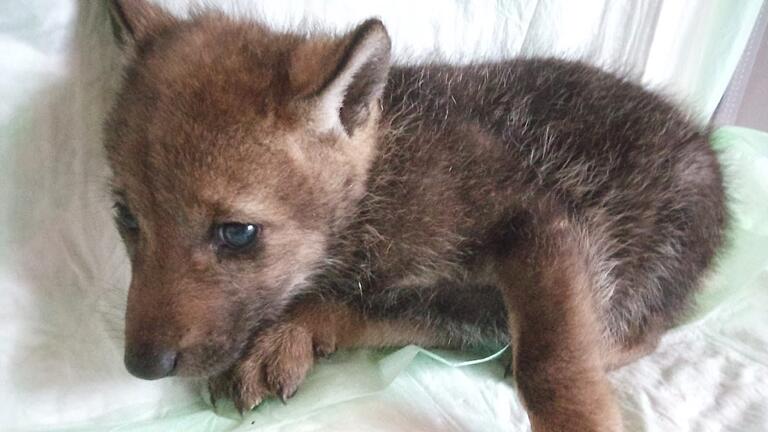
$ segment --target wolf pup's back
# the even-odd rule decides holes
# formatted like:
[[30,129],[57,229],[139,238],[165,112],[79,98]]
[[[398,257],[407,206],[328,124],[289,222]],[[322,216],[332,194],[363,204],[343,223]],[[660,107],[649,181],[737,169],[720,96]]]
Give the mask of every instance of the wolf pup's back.
[[[625,342],[641,339],[643,334],[671,326],[686,309],[702,275],[710,267],[722,241],[726,217],[722,179],[718,159],[709,144],[709,131],[668,99],[587,64],[549,58],[455,66],[439,64],[392,68],[384,97],[384,119],[389,128],[382,143],[382,160],[374,177],[397,181],[399,190],[421,190],[418,200],[425,203],[419,211],[431,226],[453,210],[466,209],[447,223],[467,223],[460,234],[471,237],[498,224],[500,208],[522,206],[520,200],[535,200],[545,194],[592,235],[587,252],[599,267],[595,289],[605,320],[605,332]],[[429,244],[429,238],[445,239],[433,233],[421,237],[414,243]],[[514,189],[514,197],[500,198],[499,189]],[[430,179],[431,189],[424,187],[424,179]],[[398,200],[408,201],[405,193]]]

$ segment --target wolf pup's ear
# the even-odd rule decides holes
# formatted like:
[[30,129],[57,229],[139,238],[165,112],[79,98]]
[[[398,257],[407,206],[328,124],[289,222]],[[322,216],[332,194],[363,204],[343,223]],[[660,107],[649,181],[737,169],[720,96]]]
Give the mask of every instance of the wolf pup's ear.
[[107,0],[110,14],[110,19],[114,36],[121,47],[126,48],[139,44],[175,21],[174,16],[147,0]]
[[315,94],[319,102],[319,119],[324,126],[330,128],[340,125],[349,136],[368,120],[374,105],[378,103],[386,83],[390,65],[390,52],[391,42],[385,27],[379,19],[368,19],[343,38],[344,47],[329,77]]

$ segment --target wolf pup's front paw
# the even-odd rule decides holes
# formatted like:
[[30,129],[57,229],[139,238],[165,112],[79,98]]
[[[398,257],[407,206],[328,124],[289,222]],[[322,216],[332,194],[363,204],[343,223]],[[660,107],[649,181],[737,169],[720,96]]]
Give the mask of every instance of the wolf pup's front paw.
[[274,325],[258,336],[248,354],[226,372],[208,379],[212,403],[219,399],[230,398],[240,413],[255,408],[268,396],[277,396],[284,402],[295,394],[296,390],[314,363],[314,347],[312,334],[304,327],[290,323]]

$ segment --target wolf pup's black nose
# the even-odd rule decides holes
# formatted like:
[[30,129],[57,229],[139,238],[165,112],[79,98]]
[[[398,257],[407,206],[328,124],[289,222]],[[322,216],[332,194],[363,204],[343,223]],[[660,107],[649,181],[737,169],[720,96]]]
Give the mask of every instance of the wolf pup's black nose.
[[139,378],[150,380],[162,378],[171,375],[176,367],[177,355],[176,351],[150,345],[140,345],[135,348],[126,348],[124,362],[127,369],[131,374]]

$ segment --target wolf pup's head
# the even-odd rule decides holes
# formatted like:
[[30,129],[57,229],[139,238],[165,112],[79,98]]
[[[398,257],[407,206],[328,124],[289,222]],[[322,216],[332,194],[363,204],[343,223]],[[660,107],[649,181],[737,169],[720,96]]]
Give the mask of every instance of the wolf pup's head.
[[111,5],[116,38],[124,51],[127,63],[123,83],[105,126],[105,146],[112,171],[116,221],[133,264],[126,316],[125,363],[130,373],[149,380],[169,375],[208,376],[225,370],[238,358],[255,326],[276,316],[323,260],[329,238],[364,193],[367,174],[375,152],[381,96],[389,68],[390,41],[382,23],[371,19],[342,37],[312,37],[271,31],[257,23],[238,21],[216,12],[201,12],[181,20],[145,0],[114,0]]

